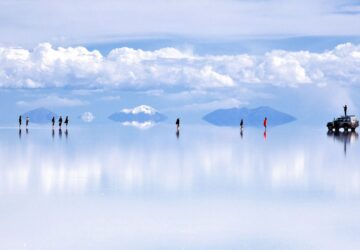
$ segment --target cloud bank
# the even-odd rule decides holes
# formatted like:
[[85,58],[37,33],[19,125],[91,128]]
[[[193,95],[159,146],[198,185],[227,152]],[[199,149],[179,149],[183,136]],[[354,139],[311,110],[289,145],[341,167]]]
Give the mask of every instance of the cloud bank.
[[320,36],[329,35],[342,36],[346,35],[355,36],[360,35],[360,29],[356,28],[359,21],[359,1],[353,0],[333,0],[329,1],[319,0],[258,0],[254,1],[244,0],[189,0],[175,1],[153,0],[123,0],[119,1],[109,0],[96,1],[92,0],[74,0],[51,1],[46,0],[26,1],[20,1],[2,0],[0,4],[0,32],[1,42],[9,44],[36,44],[40,41],[51,41],[58,44],[69,44],[89,42],[96,42],[138,36],[158,36],[162,34],[172,34],[176,36],[194,37],[204,39],[209,38],[228,39],[246,36],[272,36],[283,35]]
[[299,86],[313,84],[322,86],[328,84],[338,83],[356,85],[360,83],[360,46],[348,43],[338,45],[334,49],[320,53],[312,53],[308,51],[289,51],[279,50],[271,51],[263,55],[255,55],[245,54],[216,56],[212,55],[200,56],[188,51],[182,51],[175,48],[165,48],[153,51],[137,50],[125,47],[112,50],[108,55],[102,55],[98,50],[90,51],[83,47],[54,48],[48,43],[43,43],[31,50],[20,48],[0,47],[0,88],[7,88],[101,88],[135,90],[150,90],[154,89],[171,90],[201,90],[225,88],[234,88],[254,84],[267,84],[279,86]]

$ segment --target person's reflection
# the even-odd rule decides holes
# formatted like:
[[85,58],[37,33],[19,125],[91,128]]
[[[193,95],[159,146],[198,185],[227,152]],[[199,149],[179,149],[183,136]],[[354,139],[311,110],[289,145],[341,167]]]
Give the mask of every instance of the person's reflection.
[[55,131],[53,127],[52,132],[52,138],[54,141],[55,135]]
[[59,128],[59,138],[62,138],[62,130],[63,129]]
[[240,132],[241,139],[243,139],[243,129],[241,129]]
[[354,131],[350,132],[341,132],[337,131],[337,132],[330,131],[329,130],[327,134],[329,138],[333,138],[336,141],[343,143],[343,149],[345,157],[347,153],[347,145],[354,143],[358,138],[358,133]]
[[29,131],[27,127],[26,130],[26,135],[28,135]]
[[266,128],[263,134],[265,142],[267,138],[267,133]]
[[177,129],[176,134],[177,139],[179,139],[180,135],[180,131],[178,130]]
[[65,130],[65,136],[67,140],[68,138],[68,129]]
[[19,133],[18,131],[19,139],[21,139],[22,131],[20,127],[19,129]]

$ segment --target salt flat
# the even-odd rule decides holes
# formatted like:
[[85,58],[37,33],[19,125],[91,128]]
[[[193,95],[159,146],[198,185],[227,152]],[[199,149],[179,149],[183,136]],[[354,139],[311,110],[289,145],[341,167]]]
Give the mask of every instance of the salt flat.
[[178,138],[174,127],[167,124],[156,125],[146,130],[114,124],[75,126],[61,132],[45,126],[30,128],[28,132],[9,127],[0,129],[0,249],[182,249],[359,249],[360,217],[358,212],[360,208],[360,147],[357,134],[328,135],[323,127],[301,127],[294,125],[271,128],[264,134],[264,130],[246,127],[241,136],[238,128],[219,128],[208,125],[183,125]]

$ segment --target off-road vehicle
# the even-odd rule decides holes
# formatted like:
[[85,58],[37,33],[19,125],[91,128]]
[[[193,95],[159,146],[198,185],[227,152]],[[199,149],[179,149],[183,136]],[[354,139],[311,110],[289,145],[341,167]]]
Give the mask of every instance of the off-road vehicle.
[[327,125],[327,127],[329,131],[334,131],[332,130],[339,131],[341,127],[342,128],[344,129],[344,132],[346,132],[350,129],[351,131],[355,131],[355,129],[359,126],[359,122],[357,118],[353,115],[349,115],[345,116],[342,116],[338,118],[333,120],[332,122],[328,122]]

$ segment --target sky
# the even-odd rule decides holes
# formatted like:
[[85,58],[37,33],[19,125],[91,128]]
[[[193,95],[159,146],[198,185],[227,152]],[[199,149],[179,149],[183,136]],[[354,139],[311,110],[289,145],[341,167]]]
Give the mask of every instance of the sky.
[[135,0],[131,1],[87,1],[1,0],[0,8],[0,104],[9,108],[1,110],[0,123],[7,124],[15,123],[19,114],[38,107],[46,107],[56,112],[68,114],[77,121],[87,111],[94,116],[93,122],[106,121],[110,113],[144,104],[151,106],[168,115],[170,122],[178,116],[184,117],[190,122],[199,122],[206,113],[219,108],[269,106],[294,115],[303,123],[322,123],[342,113],[342,105],[347,104],[351,113],[358,114],[360,106],[360,1],[308,0],[300,1],[266,0],[252,1],[248,0],[150,1]]

